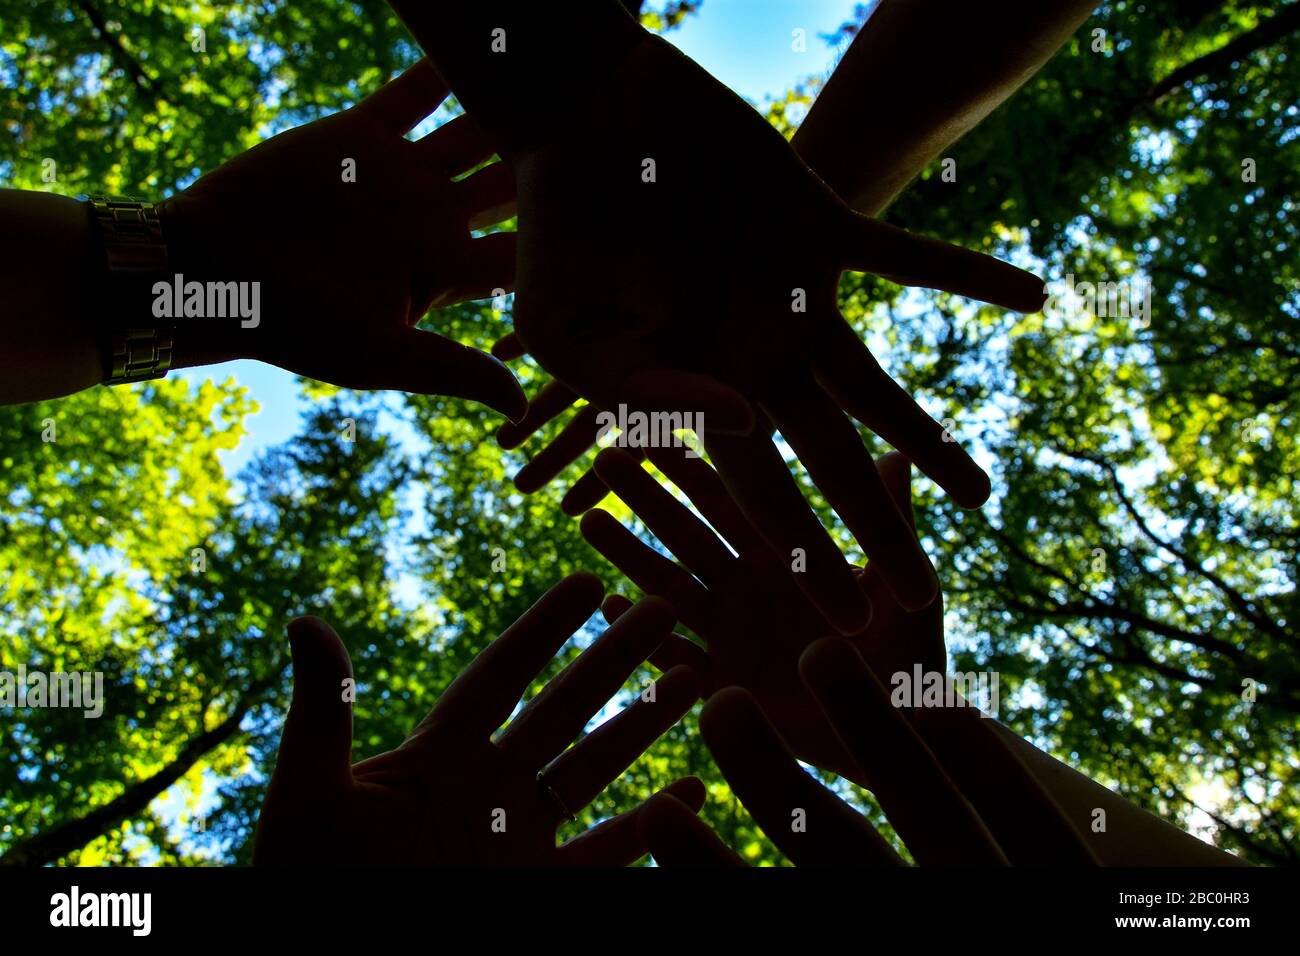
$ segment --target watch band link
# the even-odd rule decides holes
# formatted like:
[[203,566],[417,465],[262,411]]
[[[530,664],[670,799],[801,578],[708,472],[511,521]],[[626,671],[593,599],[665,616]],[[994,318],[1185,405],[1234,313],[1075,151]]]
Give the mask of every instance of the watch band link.
[[156,329],[126,329],[116,332],[111,342],[111,350],[105,384],[121,384],[151,380],[163,377],[171,366],[174,344],[173,336]]

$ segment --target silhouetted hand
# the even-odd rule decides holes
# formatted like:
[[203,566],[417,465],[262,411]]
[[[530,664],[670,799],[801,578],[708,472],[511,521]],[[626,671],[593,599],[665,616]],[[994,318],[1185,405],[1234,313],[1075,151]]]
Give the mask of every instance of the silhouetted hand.
[[[260,324],[251,329],[231,323],[212,353],[190,364],[241,357],[255,358],[335,385],[452,395],[480,401],[514,418],[523,414],[526,398],[508,370],[491,356],[415,327],[428,310],[514,288],[515,240],[513,232],[472,238],[470,230],[501,221],[513,214],[514,183],[508,167],[498,162],[457,183],[451,179],[493,155],[494,149],[468,116],[458,117],[417,142],[403,136],[436,109],[448,91],[431,64],[422,61],[352,108],[276,136],[241,154],[159,206],[176,267],[192,280],[261,281]],[[177,347],[186,346],[183,325]]]
[[[961,719],[951,719],[957,709],[912,712],[922,725],[936,728],[935,734],[919,734],[853,646],[841,638],[826,638],[806,650],[799,665],[804,681],[847,750],[875,782],[873,792],[890,823],[919,865],[1096,864],[1090,849],[1034,777],[974,711],[963,707]],[[862,865],[902,863],[900,857],[865,818],[802,770],[749,692],[730,687],[711,698],[701,716],[701,732],[731,788],[772,842],[797,865]],[[742,860],[672,795],[656,795],[642,809],[638,825],[659,865],[744,865]]]
[[[657,681],[653,702],[643,697],[570,747],[573,740],[673,626],[672,610],[658,598],[640,602],[558,675],[494,738],[528,684],[599,605],[603,588],[593,576],[578,573],[557,584],[469,665],[400,748],[350,766],[351,706],[343,701],[342,686],[351,676],[350,660],[339,637],[322,621],[305,617],[290,624],[294,672],[294,693],[275,770],[258,827],[255,858],[259,864],[432,864],[436,865],[547,864],[628,865],[646,852],[635,829],[635,808],[557,847],[556,827],[587,804],[690,708],[699,690],[689,669],[678,669]],[[666,789],[698,808],[705,799],[701,782],[687,777]]]
[[[798,580],[835,626],[849,633],[864,625],[868,608],[838,552],[796,490],[782,459],[771,442],[739,443],[722,435],[747,429],[743,399],[754,401],[776,425],[869,556],[894,550],[889,583],[907,607],[922,607],[938,589],[932,571],[883,489],[847,412],[878,432],[966,506],[978,506],[988,497],[988,478],[884,372],[837,311],[834,292],[843,268],[869,270],[899,282],[945,289],[1028,311],[1042,303],[1042,281],[995,259],[917,236],[853,213],[803,165],[784,140],[758,113],[663,41],[648,35],[591,96],[571,125],[512,156],[519,192],[519,265],[515,331],[522,346],[564,385],[603,409],[704,411],[710,452],[740,508],[749,515],[778,483],[789,489],[779,522],[754,523],[779,555],[803,547],[812,573]],[[664,102],[690,102],[690,110],[664,110]]]
[[[707,650],[679,633],[669,637],[650,659],[660,669],[686,664],[698,674],[705,697],[732,684],[748,689],[802,760],[852,777],[856,768],[798,678],[798,658],[811,643],[835,632],[793,581],[791,570],[766,548],[708,464],[677,449],[650,449],[650,459],[685,494],[705,520],[701,520],[621,449],[606,449],[596,458],[595,471],[613,493],[622,499],[677,559],[680,565],[650,548],[605,511],[596,508],[583,517],[580,528],[587,541],[646,593],[659,596],[671,602],[683,623],[705,641]],[[874,560],[856,576],[874,611],[870,624],[848,638],[881,673],[910,672],[915,664],[942,674],[946,663],[941,599],[914,613],[904,609],[887,588],[879,561]],[[889,453],[876,463],[890,497],[911,526],[910,465],[899,453]],[[602,606],[607,620],[614,620],[631,605],[627,599],[611,594]]]

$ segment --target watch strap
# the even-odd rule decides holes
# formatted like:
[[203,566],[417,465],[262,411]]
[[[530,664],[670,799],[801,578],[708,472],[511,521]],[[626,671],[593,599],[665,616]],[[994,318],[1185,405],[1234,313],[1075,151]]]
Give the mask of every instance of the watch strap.
[[116,294],[112,302],[110,327],[106,329],[102,347],[105,359],[105,384],[112,385],[163,378],[172,365],[174,338],[171,328],[159,328],[156,323],[136,322],[133,313],[138,309],[142,311],[147,300],[142,293],[150,276],[162,277],[167,273],[168,255],[160,217],[153,203],[129,198],[92,195],[88,199],[104,253],[110,287]]

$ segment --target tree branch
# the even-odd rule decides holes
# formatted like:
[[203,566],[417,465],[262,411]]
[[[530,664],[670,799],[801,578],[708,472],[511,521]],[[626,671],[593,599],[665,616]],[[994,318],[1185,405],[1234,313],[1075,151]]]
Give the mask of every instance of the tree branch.
[[181,749],[177,756],[158,772],[129,786],[114,799],[82,816],[66,821],[16,844],[0,857],[0,865],[35,867],[53,863],[146,809],[152,801],[183,776],[206,753],[235,735],[243,719],[263,694],[280,679],[286,662],[281,661],[271,675],[253,684],[228,716],[216,726],[190,739]]
[[88,18],[96,35],[109,49],[110,55],[116,64],[127,73],[139,90],[152,95],[160,95],[153,80],[147,75],[142,65],[123,45],[120,37],[110,31],[106,19],[92,0],[77,0],[77,5]]
[[1275,621],[1257,611],[1253,601],[1215,572],[1209,569],[1188,553],[1156,535],[1125,490],[1113,464],[1099,457],[1080,452],[1062,452],[1076,460],[1088,462],[1103,470],[1123,507],[1143,535],[1158,548],[1162,549],[1173,555],[1185,569],[1201,577],[1218,589],[1239,612],[1258,628],[1285,644],[1293,644],[1293,638]]
[[1191,81],[1229,67],[1235,62],[1258,50],[1272,45],[1300,28],[1300,3],[1293,3],[1284,8],[1282,12],[1264,21],[1252,30],[1238,36],[1223,46],[1176,69],[1150,88],[1143,97],[1145,101],[1154,103],[1176,89]]

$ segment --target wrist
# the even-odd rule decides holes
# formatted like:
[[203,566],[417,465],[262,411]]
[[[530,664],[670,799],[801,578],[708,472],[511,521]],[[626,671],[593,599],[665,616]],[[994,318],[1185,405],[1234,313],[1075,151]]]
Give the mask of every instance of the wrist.
[[[173,368],[197,367],[248,357],[249,353],[241,339],[242,323],[236,309],[227,310],[224,296],[217,314],[209,314],[207,288],[211,285],[223,290],[232,277],[221,250],[229,246],[218,237],[214,218],[203,205],[182,193],[162,201],[156,206],[168,248],[168,268],[151,289],[153,314],[163,313],[158,322],[172,324],[174,340]],[[187,298],[193,303],[187,309]]]

